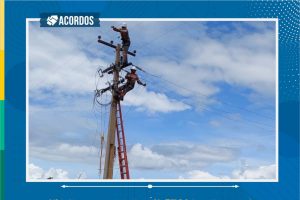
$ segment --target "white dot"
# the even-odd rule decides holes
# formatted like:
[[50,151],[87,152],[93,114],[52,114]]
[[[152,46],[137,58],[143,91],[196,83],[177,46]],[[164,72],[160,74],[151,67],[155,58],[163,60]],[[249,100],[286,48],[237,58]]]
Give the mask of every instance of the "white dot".
[[148,187],[149,189],[153,188],[153,185],[149,184]]

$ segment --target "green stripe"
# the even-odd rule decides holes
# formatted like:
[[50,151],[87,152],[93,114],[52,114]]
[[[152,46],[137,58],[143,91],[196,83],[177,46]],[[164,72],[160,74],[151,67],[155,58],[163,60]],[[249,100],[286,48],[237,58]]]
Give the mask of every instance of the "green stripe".
[[4,150],[4,101],[0,101],[0,150]]
[[2,149],[0,152],[0,200],[4,200],[4,152]]

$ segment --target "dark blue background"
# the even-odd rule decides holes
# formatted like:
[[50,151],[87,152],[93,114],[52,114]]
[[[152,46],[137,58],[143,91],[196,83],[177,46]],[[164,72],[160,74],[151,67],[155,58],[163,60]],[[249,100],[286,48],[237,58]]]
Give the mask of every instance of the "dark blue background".
[[[297,30],[297,23],[299,26],[299,1],[289,2],[252,1],[242,2],[235,1],[231,2],[150,2],[39,2],[26,2],[6,1],[5,37],[6,67],[5,72],[6,78],[5,131],[6,135],[5,148],[5,196],[7,200],[28,199],[35,200],[50,199],[67,200],[118,199],[163,199],[170,199],[233,200],[265,200],[269,199],[276,200],[299,200],[299,62],[299,27]],[[25,44],[25,18],[39,18],[42,12],[99,12],[101,17],[118,18],[140,18],[168,18],[172,17],[181,18],[253,18],[260,17],[279,18],[280,27],[279,54],[279,183],[236,183],[241,186],[237,189],[231,188],[155,188],[151,189],[143,188],[74,188],[64,189],[60,187],[63,183],[25,183],[25,168],[25,121],[26,117],[25,110],[25,85],[26,87],[25,60],[26,51]],[[207,185],[206,183],[154,183],[154,185]],[[146,185],[149,183],[116,183],[120,185]],[[208,185],[234,185],[235,183],[208,183]],[[108,183],[90,183],[90,185],[112,185]],[[88,185],[88,183],[71,183],[71,185]],[[295,11],[280,9],[285,7],[291,7]],[[296,17],[296,29],[292,22]],[[289,19],[292,23],[287,23]]]

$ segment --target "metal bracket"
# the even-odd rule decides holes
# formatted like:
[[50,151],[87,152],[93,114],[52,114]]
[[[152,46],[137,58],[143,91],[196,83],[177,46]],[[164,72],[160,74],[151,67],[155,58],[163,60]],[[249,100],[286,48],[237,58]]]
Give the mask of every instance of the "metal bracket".
[[[98,36],[98,43],[102,43],[102,44],[106,45],[115,49],[118,47],[112,43],[114,42],[112,40],[110,43],[103,40],[101,40],[101,36]],[[128,51],[127,53],[129,54],[127,55],[136,56],[136,50],[132,51],[134,52]],[[123,51],[122,47],[120,50]]]

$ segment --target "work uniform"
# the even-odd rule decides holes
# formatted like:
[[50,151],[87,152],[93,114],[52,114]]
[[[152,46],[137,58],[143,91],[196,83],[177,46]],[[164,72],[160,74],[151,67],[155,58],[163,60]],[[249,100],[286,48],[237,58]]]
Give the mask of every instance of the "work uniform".
[[129,47],[131,42],[130,41],[129,33],[127,28],[118,28],[114,27],[113,30],[120,33],[121,35],[122,45],[123,45],[122,47],[126,50],[128,50]]
[[123,86],[119,87],[120,97],[121,101],[122,100],[126,93],[133,89],[135,85],[135,82],[139,83],[138,84],[146,86],[145,85],[145,84],[141,82],[137,74],[132,72],[131,73],[127,73],[127,75],[125,77],[127,81],[126,82]]
[[131,43],[130,40],[129,33],[127,28],[119,28],[113,27],[113,30],[120,33],[121,34],[122,46],[123,51],[124,63],[127,63],[127,53]]

